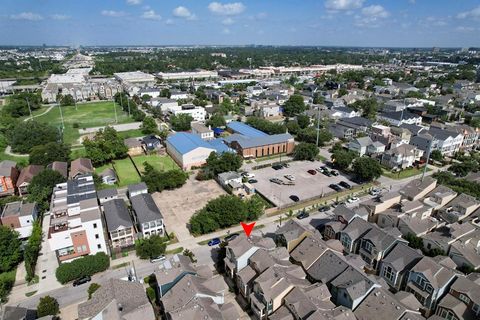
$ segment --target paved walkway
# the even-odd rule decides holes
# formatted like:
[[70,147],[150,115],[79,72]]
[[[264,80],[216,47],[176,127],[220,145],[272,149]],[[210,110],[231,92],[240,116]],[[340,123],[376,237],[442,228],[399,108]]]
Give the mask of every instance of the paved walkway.
[[34,118],[42,116],[47,113],[51,111],[56,105],[53,105],[49,107],[48,106],[47,111],[46,109],[43,113],[36,115],[35,115],[32,117],[25,118],[23,121],[25,122]]
[[[112,127],[117,131],[126,131],[130,130],[139,129],[142,123],[143,122],[132,122],[134,123],[130,123],[111,125],[107,125]],[[79,129],[79,133],[82,135],[91,133],[95,133],[101,129],[103,129],[107,126],[100,126],[98,127],[94,127],[82,129]]]
[[10,156],[19,157],[26,157],[30,155],[27,154],[23,154],[13,153],[11,150],[11,146],[7,146],[4,151],[5,154]]

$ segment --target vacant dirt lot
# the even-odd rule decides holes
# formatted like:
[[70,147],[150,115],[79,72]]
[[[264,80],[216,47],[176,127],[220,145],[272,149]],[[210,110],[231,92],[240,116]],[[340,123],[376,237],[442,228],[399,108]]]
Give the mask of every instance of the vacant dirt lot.
[[153,197],[157,205],[163,214],[166,228],[168,232],[174,232],[178,239],[180,241],[192,238],[188,229],[187,224],[191,216],[198,210],[204,207],[209,200],[216,198],[221,195],[227,194],[216,181],[212,180],[206,181],[199,181],[195,180],[195,174],[191,174],[185,185],[178,189],[171,191],[166,191],[154,193]]

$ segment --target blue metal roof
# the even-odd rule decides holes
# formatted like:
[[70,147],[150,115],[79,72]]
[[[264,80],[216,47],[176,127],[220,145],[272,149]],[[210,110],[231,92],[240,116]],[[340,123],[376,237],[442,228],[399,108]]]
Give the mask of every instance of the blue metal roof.
[[181,154],[185,154],[195,149],[200,147],[212,149],[219,153],[231,151],[224,143],[222,139],[215,139],[211,141],[206,141],[202,140],[199,136],[194,134],[183,132],[179,132],[172,135],[167,138],[167,142],[171,145]]
[[226,126],[236,133],[238,133],[247,137],[252,137],[250,138],[257,137],[262,137],[267,136],[269,135],[248,125],[241,122],[235,121],[229,122]]

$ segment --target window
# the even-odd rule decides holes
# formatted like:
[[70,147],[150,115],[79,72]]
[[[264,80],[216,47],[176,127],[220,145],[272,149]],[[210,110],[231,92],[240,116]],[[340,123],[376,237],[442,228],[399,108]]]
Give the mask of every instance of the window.
[[383,276],[391,282],[393,283],[395,278],[395,274],[390,266],[384,266],[383,271]]
[[95,238],[98,239],[99,239],[99,234],[95,234]]
[[103,248],[101,246],[101,244],[97,244],[97,248],[99,249]]
[[477,304],[475,304],[472,309],[477,315],[480,310],[480,306]]
[[417,276],[415,280],[415,281],[419,286],[422,289],[424,289],[427,282],[421,275],[417,275]]
[[97,228],[97,224],[95,222],[93,225],[93,228]]
[[432,293],[433,289],[433,287],[429,284],[427,284],[425,288],[425,289],[428,293]]
[[463,294],[459,294],[459,299],[467,304],[470,302],[470,298],[467,296]]
[[373,247],[371,243],[369,241],[363,240],[362,243],[362,248],[369,253],[371,253]]
[[78,252],[76,253],[81,253],[82,251],[82,247],[80,246],[78,246],[76,250]]
[[87,249],[86,245],[82,245],[82,251],[85,252],[87,251]]

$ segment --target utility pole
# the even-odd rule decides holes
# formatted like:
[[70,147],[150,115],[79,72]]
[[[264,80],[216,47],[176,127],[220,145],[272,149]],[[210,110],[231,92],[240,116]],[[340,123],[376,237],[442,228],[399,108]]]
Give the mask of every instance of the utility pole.
[[115,123],[118,123],[117,113],[116,108],[115,101],[113,101],[114,112],[115,116]]
[[319,143],[319,132],[320,128],[319,130],[320,122],[320,107],[318,107],[317,120],[317,130],[316,145],[318,149]]
[[430,156],[431,152],[431,150],[435,136],[434,137],[433,135],[428,148],[427,151],[426,163],[422,174],[421,181],[423,182],[427,169]]
[[26,97],[26,101],[28,106],[31,120],[33,120],[33,117],[31,108],[28,97]]

